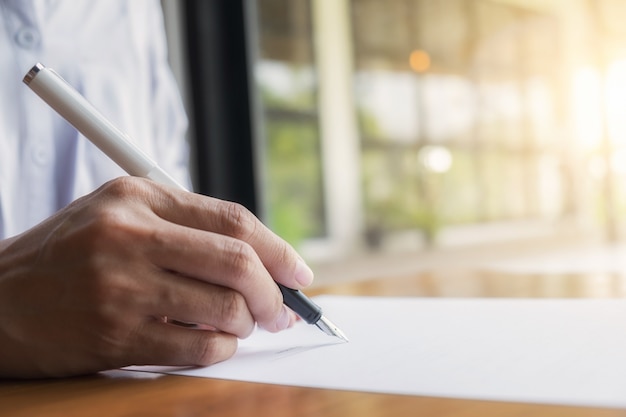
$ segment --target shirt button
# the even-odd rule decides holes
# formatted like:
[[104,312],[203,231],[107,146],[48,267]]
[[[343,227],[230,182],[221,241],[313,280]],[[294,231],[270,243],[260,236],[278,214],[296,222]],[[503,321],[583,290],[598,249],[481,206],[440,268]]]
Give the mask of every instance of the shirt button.
[[20,46],[26,49],[30,49],[33,48],[39,44],[40,38],[39,32],[35,29],[30,27],[23,27],[16,33],[15,38],[16,43]]
[[48,159],[48,154],[45,149],[41,147],[37,147],[32,150],[31,155],[33,161],[39,165],[45,165]]

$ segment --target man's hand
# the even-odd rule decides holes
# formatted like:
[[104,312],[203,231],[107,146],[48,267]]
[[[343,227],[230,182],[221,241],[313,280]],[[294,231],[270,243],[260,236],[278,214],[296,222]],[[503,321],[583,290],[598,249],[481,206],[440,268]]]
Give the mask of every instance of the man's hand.
[[[275,281],[292,288],[304,288],[313,280],[312,272],[289,245],[271,232],[249,212],[239,205],[165,187],[143,179],[124,177],[108,183],[93,193],[78,200],[46,221],[25,233],[0,244],[0,377],[55,377],[88,373],[134,364],[207,365],[227,359],[235,352],[238,338],[244,338],[252,332],[256,323],[270,331],[279,331],[292,325],[296,316],[282,304],[282,297]],[[200,324],[203,331],[166,323],[164,319]]]

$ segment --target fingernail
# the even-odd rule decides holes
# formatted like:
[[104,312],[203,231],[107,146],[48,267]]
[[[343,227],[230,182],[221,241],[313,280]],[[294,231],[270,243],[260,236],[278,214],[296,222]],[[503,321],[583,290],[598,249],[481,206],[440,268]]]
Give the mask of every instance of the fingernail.
[[295,272],[295,278],[298,283],[304,287],[310,286],[313,281],[314,276],[313,272],[308,265],[301,260],[298,259]]
[[288,328],[290,324],[291,316],[286,306],[283,306],[282,308],[279,316],[275,323],[277,331],[279,331],[284,330]]

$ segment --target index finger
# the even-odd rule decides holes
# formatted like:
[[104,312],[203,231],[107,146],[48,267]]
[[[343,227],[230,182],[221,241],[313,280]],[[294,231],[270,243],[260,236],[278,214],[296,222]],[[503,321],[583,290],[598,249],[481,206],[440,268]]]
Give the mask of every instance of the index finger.
[[214,198],[161,186],[160,192],[155,194],[152,204],[152,208],[157,215],[165,220],[181,225],[228,236],[245,242],[252,247],[267,270],[275,281],[293,289],[301,289],[310,285],[314,278],[312,270],[305,263],[292,246],[268,229],[261,221],[242,205]]

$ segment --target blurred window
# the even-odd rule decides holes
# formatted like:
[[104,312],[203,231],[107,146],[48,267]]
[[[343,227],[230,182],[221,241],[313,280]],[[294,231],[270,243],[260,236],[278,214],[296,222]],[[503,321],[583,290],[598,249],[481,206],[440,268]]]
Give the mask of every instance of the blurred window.
[[[277,231],[299,246],[322,238],[346,252],[383,247],[388,236],[410,232],[422,246],[437,243],[444,231],[462,226],[537,220],[546,224],[574,222],[573,227],[585,231],[590,223],[614,236],[619,225],[616,214],[626,203],[626,188],[618,185],[626,179],[626,33],[620,19],[626,16],[626,7],[615,1],[584,2],[501,0],[258,0],[260,54],[255,70],[264,109],[264,173],[268,220]],[[329,62],[340,51],[343,57],[329,73]],[[343,193],[335,189],[338,183],[356,186],[344,186]],[[357,179],[345,180],[353,172]]]
[[259,21],[259,59],[255,71],[263,107],[263,116],[264,160],[262,164],[265,168],[263,187],[267,204],[267,223],[279,234],[293,243],[325,235],[325,218],[316,90],[317,80],[313,52],[310,7],[308,0],[259,0],[257,8]]

